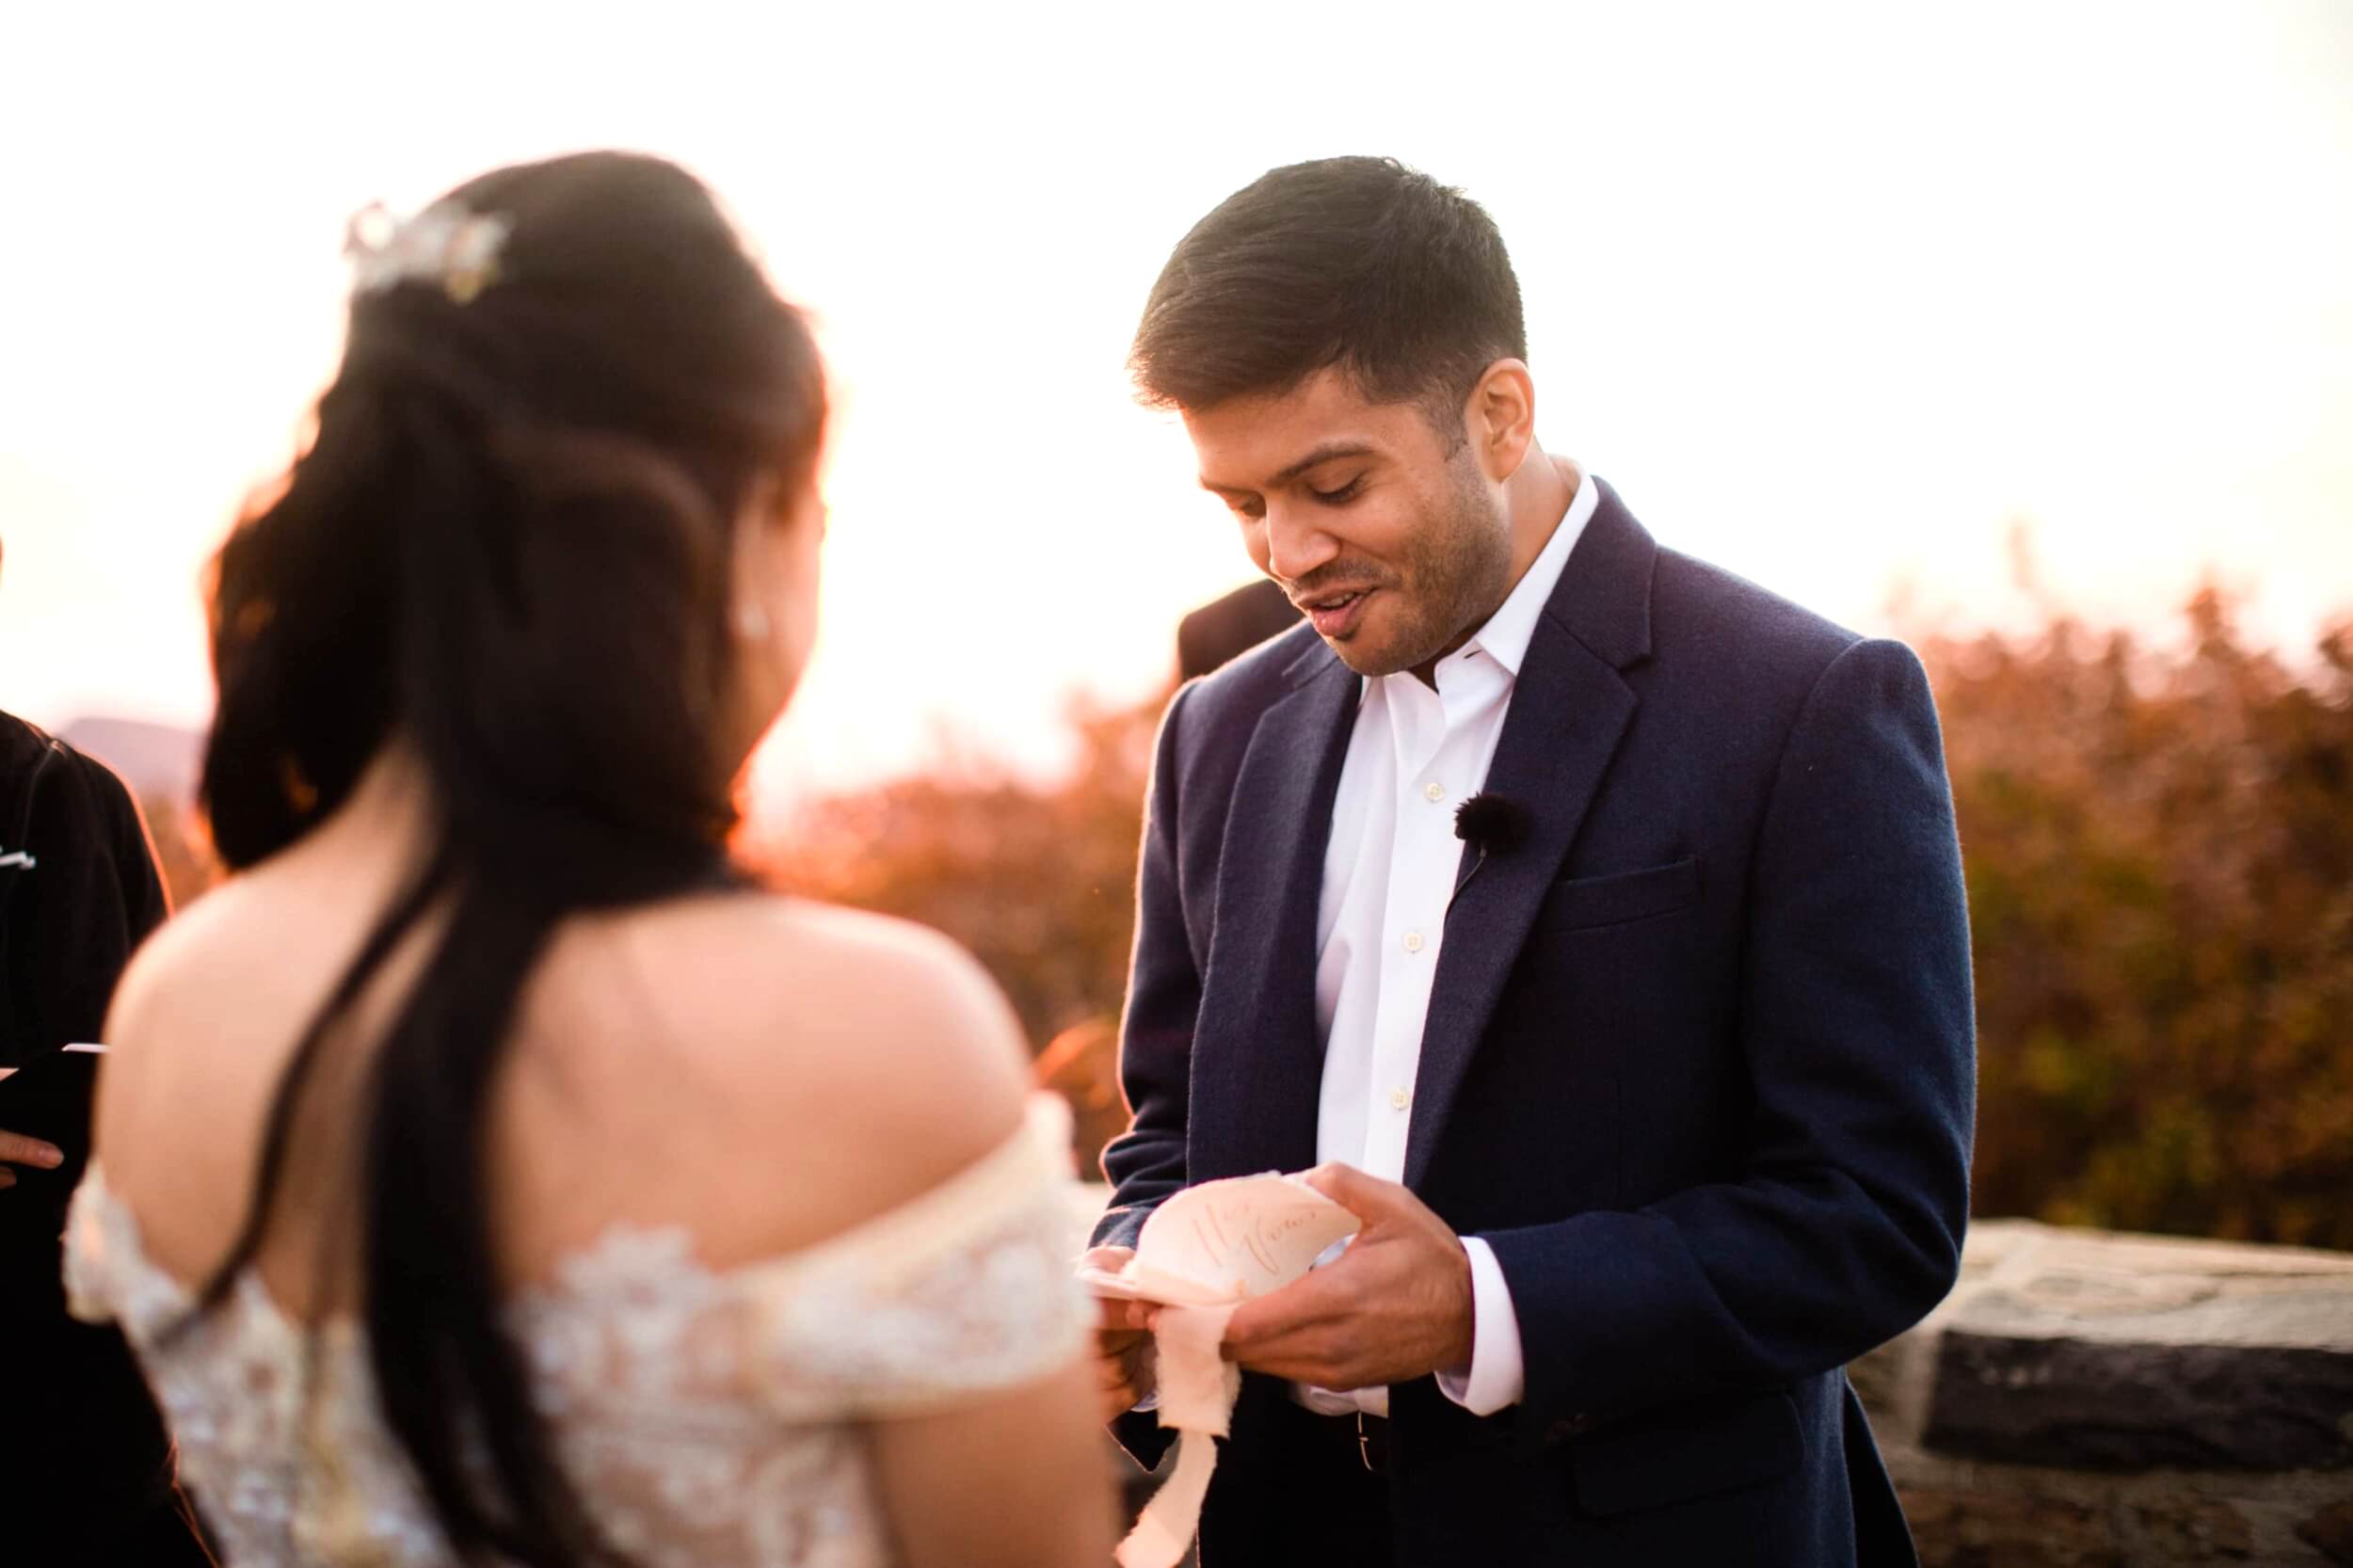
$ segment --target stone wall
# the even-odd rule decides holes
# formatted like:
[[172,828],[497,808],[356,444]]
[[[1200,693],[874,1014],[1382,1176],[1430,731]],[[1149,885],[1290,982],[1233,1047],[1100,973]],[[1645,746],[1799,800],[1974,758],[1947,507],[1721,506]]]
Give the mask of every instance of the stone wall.
[[1973,1225],[1957,1290],[1923,1325],[1852,1367],[1929,1568],[2137,1568],[2145,1564],[2353,1565],[2353,1255],[2056,1228],[2003,1220]]

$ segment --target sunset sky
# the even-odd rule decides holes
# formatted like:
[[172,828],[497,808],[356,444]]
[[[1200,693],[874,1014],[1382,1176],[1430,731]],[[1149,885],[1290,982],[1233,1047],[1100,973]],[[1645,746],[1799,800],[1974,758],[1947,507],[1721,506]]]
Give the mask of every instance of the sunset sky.
[[2353,590],[2353,5],[1331,6],[661,8],[429,1],[380,7],[39,8],[12,19],[1,107],[0,705],[53,726],[90,712],[200,722],[209,704],[198,573],[246,488],[280,466],[339,346],[344,217],[374,198],[406,210],[488,165],[592,145],[636,147],[684,160],[730,201],[784,290],[817,312],[839,387],[824,644],[801,701],[762,759],[771,799],[922,765],[949,737],[1027,768],[1050,769],[1069,693],[1135,699],[1167,676],[1176,617],[1249,573],[1230,521],[1196,487],[1181,426],[1131,403],[1121,362],[1139,304],[1168,248],[1201,213],[1271,165],[1341,152],[1390,152],[1469,191],[1499,220],[1527,295],[1544,441],[1609,478],[1656,535],[1874,631],[1899,582],[1922,608],[1965,623],[2018,617],[2003,541],[2015,519],[2032,523],[2048,582],[2089,614],[2154,626],[2205,568],[2244,590],[2259,633],[2299,645]]

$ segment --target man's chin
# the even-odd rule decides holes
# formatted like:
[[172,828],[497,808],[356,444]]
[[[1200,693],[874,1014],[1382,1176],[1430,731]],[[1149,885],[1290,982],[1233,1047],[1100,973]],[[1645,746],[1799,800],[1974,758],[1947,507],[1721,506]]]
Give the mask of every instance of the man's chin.
[[1399,662],[1394,649],[1385,645],[1369,642],[1360,633],[1346,640],[1324,639],[1329,648],[1354,673],[1369,679],[1385,677],[1411,667],[1410,664]]
[[[1354,673],[1369,678],[1379,678],[1414,669],[1427,655],[1416,656],[1414,648],[1404,645],[1425,641],[1411,619],[1401,629],[1396,616],[1380,613],[1394,608],[1384,603],[1371,606],[1375,613],[1353,626],[1342,637],[1323,636],[1327,647]],[[1396,634],[1401,629],[1406,633],[1402,638]]]

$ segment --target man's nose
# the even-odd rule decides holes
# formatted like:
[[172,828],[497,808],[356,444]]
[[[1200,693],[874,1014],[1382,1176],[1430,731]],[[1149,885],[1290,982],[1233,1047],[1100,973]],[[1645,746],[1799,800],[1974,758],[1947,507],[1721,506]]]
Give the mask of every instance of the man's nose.
[[1270,507],[1265,534],[1267,558],[1263,569],[1281,582],[1295,583],[1337,556],[1340,547],[1337,538],[1322,527],[1319,521],[1300,508]]

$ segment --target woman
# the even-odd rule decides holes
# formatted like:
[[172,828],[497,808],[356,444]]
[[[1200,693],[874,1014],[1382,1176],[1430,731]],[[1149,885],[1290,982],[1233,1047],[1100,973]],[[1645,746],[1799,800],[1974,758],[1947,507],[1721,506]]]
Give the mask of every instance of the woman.
[[792,689],[814,637],[824,397],[818,354],[699,184],[664,162],[602,152],[491,172],[388,232],[355,231],[359,273],[344,359],[281,494],[236,528],[219,553],[210,606],[219,699],[204,779],[216,845],[240,874],[168,927],[137,956],[110,1014],[94,1171],[76,1198],[68,1269],[79,1309],[123,1320],[176,1431],[185,1474],[232,1568],[279,1563],[1100,1563],[1112,1506],[1082,1354],[1091,1315],[1067,1277],[1066,1155],[1025,1107],[1018,1032],[1001,999],[965,955],[915,928],[752,892],[728,865],[733,777]]

